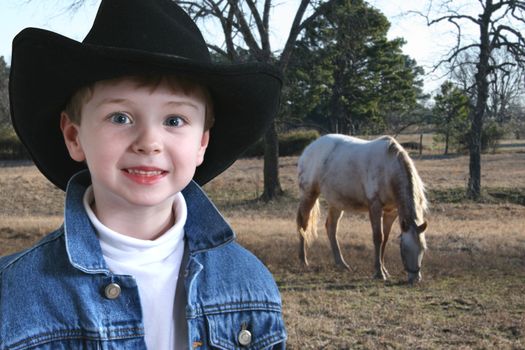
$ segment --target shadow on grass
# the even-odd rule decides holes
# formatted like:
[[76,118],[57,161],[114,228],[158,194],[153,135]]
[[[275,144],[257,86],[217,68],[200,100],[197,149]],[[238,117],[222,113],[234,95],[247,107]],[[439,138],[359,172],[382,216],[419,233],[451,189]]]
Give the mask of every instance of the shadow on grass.
[[[487,204],[501,204],[510,203],[525,206],[525,188],[483,188],[482,190],[481,197],[478,203]],[[442,190],[432,189],[428,191],[429,200],[434,203],[452,203],[471,202],[471,200],[467,198],[466,189],[464,188],[451,188]]]
[[417,153],[410,153],[410,156],[415,159],[422,160],[438,160],[455,159],[460,158],[465,156],[466,155],[461,153],[445,154],[424,154],[420,155]]
[[278,216],[285,212],[289,212],[292,207],[294,212],[299,203],[299,199],[293,194],[287,191],[286,191],[276,199],[269,201],[265,201],[260,198],[246,198],[224,199],[219,196],[215,196],[212,193],[210,196],[215,204],[221,212],[235,212],[254,211],[258,213],[265,212],[274,214]]

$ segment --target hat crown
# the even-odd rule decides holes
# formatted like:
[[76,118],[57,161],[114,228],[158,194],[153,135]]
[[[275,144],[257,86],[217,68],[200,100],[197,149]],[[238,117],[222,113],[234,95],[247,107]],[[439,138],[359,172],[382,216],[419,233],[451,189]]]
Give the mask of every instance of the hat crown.
[[171,0],[102,0],[92,27],[90,31],[84,39],[83,43],[97,46],[145,51],[151,54],[177,56],[197,62],[207,63],[211,62],[210,55],[203,37],[198,28],[189,15]]

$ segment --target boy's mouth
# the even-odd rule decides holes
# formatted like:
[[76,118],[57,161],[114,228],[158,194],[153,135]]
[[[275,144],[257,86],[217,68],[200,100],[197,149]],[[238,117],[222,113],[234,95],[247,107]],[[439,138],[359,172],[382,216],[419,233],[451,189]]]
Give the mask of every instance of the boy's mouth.
[[130,168],[131,169],[123,169],[126,171],[130,174],[134,175],[147,176],[156,176],[160,175],[165,172],[162,170],[146,170]]
[[164,177],[167,173],[169,172],[158,168],[148,167],[135,167],[131,168],[127,168],[121,169],[127,177],[136,182],[142,184],[150,184],[154,183]]

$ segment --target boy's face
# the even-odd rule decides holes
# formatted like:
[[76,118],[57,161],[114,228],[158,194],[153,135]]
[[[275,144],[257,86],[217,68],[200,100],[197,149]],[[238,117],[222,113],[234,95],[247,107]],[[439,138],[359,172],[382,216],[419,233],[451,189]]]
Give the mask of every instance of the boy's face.
[[111,208],[131,206],[142,206],[153,207],[161,205],[170,205],[175,194],[183,189],[192,179],[197,166],[202,163],[209,138],[209,131],[204,131],[205,111],[205,104],[203,95],[197,92],[186,96],[181,90],[175,91],[163,80],[156,88],[140,86],[129,78],[108,82],[99,82],[95,84],[92,97],[82,108],[80,125],[71,122],[66,114],[62,114],[61,124],[67,147],[72,158],[77,161],[86,161],[91,174],[97,209],[107,205]]

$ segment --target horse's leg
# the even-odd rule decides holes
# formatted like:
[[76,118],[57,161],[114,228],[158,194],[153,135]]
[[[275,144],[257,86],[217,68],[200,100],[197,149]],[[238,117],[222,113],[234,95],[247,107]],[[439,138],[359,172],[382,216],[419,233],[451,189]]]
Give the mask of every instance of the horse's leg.
[[383,211],[383,240],[381,250],[381,258],[380,256],[381,261],[382,271],[384,275],[388,278],[390,275],[385,267],[384,256],[386,248],[387,241],[388,241],[392,226],[397,216],[397,210],[391,210],[389,211]]
[[337,229],[338,223],[343,214],[342,210],[330,207],[328,213],[325,226],[328,237],[331,245],[332,251],[336,265],[344,268],[350,270],[349,266],[344,260],[342,256],[340,248],[337,237]]
[[[310,221],[310,215],[312,215],[312,209],[318,197],[318,193],[308,193],[304,192],[301,198],[296,219],[299,230],[306,234],[308,229],[311,230],[316,228],[308,228]],[[299,259],[308,267],[307,253],[306,255],[307,242],[304,236],[300,232],[299,237],[300,242],[299,247]]]
[[369,218],[371,223],[375,252],[374,257],[374,261],[375,271],[373,277],[377,279],[381,279],[386,280],[387,276],[383,272],[382,260],[381,258],[383,254],[382,250],[383,246],[382,218],[382,214],[383,210],[380,202],[374,199],[369,205]]

